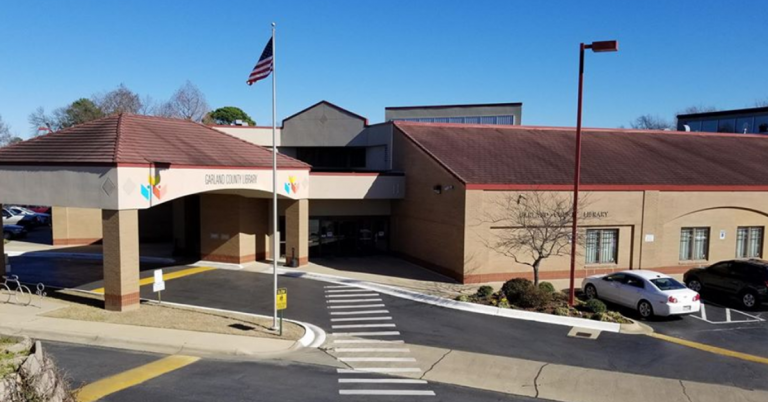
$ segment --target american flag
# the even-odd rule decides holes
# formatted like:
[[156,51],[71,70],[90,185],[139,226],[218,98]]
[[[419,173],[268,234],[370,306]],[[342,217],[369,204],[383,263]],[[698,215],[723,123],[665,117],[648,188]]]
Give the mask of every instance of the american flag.
[[246,84],[250,85],[259,80],[266,78],[273,70],[273,41],[270,39],[263,51],[260,58],[250,74]]

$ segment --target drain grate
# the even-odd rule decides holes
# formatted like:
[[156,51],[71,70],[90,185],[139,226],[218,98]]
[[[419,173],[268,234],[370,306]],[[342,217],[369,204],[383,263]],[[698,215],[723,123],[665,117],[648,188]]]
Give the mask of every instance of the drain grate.
[[600,331],[586,328],[573,327],[568,334],[569,337],[584,339],[596,340],[600,333]]

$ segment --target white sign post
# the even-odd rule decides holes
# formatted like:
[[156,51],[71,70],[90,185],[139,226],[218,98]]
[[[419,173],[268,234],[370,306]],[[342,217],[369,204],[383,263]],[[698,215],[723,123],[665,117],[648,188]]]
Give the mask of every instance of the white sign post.
[[165,288],[165,282],[164,282],[162,269],[158,269],[154,271],[154,275],[153,292],[158,292],[158,300],[161,304],[162,300],[161,297],[161,293]]

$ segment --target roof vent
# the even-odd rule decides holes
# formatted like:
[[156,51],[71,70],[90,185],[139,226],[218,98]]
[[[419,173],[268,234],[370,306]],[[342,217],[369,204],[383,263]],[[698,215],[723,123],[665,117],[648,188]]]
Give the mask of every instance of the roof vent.
[[683,124],[683,129],[684,129],[683,131],[687,132],[691,132],[691,129],[689,125],[685,124],[684,126]]
[[240,119],[238,119],[234,121],[234,125],[237,126],[248,126],[249,124]]

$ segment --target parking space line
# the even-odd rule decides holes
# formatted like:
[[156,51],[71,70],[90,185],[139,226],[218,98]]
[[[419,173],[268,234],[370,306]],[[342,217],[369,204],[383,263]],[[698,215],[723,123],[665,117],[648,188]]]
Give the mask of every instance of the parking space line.
[[[192,267],[194,268],[185,269],[165,274],[163,276],[164,281],[168,281],[174,279],[197,274],[217,269],[212,267]],[[140,279],[139,286],[143,286],[150,285],[154,283],[154,277],[151,276],[146,278]],[[92,290],[92,292],[102,294],[103,294],[105,290],[103,287]]]
[[726,322],[731,322],[731,310],[727,308],[725,309],[726,315]]
[[155,361],[150,363],[94,382],[83,387],[76,392],[77,402],[92,402],[100,399],[106,396],[131,387],[176,370],[198,361],[198,357],[185,356],[179,355],[173,355]]
[[713,346],[691,341],[686,340],[658,333],[652,333],[648,336],[658,339],[704,351],[724,356],[731,357],[747,361],[768,365],[768,358],[734,351]]

